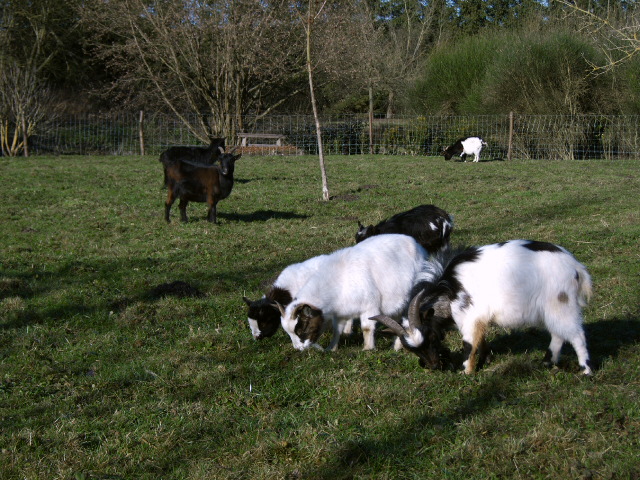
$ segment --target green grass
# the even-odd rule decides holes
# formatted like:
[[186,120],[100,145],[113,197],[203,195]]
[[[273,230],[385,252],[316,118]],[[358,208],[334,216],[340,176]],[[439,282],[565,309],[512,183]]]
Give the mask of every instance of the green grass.
[[[323,203],[316,157],[243,157],[236,165],[237,182],[230,197],[219,204],[220,226],[206,223],[204,203],[189,206],[190,223],[181,225],[176,204],[170,226],[163,221],[162,171],[156,157],[79,157],[0,159],[3,196],[0,211],[0,479],[337,479],[640,478],[640,302],[640,162],[634,161],[449,163],[439,158],[360,156],[327,158],[332,201]],[[581,377],[574,352],[566,345],[560,368],[548,371],[541,364],[549,335],[535,331],[491,331],[493,362],[474,376],[422,370],[414,356],[392,350],[392,339],[379,335],[376,352],[363,352],[360,334],[343,341],[337,353],[295,352],[284,332],[258,343],[250,337],[242,296],[259,297],[267,281],[289,264],[352,244],[358,219],[369,224],[422,203],[434,203],[455,215],[454,243],[483,244],[514,238],[546,240],[566,246],[592,272],[595,293],[585,313],[587,335],[596,370],[592,378]],[[180,280],[203,292],[203,297],[161,296],[156,287]],[[459,336],[450,335],[451,347],[460,351]]]

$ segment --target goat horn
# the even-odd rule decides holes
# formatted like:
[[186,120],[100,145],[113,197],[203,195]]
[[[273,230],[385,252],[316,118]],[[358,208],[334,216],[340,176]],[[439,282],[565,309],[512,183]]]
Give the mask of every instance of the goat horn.
[[391,330],[396,335],[401,337],[407,335],[406,331],[403,327],[390,317],[383,315],[379,315],[371,317],[370,316],[370,320],[374,320],[379,322],[383,324]]
[[422,289],[419,293],[415,295],[410,304],[408,310],[408,318],[410,327],[413,329],[419,328],[421,326],[420,315],[420,306],[422,301],[426,294],[426,290]]
[[278,302],[276,300],[274,307],[278,309],[280,312],[282,318],[286,317],[285,316],[285,310],[282,305]]

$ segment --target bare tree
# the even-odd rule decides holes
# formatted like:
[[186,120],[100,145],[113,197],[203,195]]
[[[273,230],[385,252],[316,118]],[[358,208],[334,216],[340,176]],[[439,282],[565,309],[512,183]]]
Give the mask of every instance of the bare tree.
[[[29,156],[28,140],[45,114],[45,109],[50,97],[41,73],[57,52],[53,50],[45,51],[44,45],[51,33],[42,20],[42,15],[3,7],[0,19],[0,146],[3,156],[17,156],[22,152],[25,156]],[[14,38],[18,16],[22,24],[26,24],[26,35],[29,41],[26,45]]]
[[602,73],[615,68],[640,53],[640,14],[633,3],[619,4],[615,2],[607,3],[607,8],[596,9],[594,4],[590,2],[584,6],[581,2],[570,0],[559,0],[560,4],[564,5],[568,12],[578,17],[578,24],[583,31],[593,36],[601,47],[606,59],[602,64],[591,64],[594,73]]
[[[193,0],[169,0],[151,3],[145,0],[112,0],[108,2],[85,2],[82,19],[93,31],[93,45],[97,54],[108,63],[119,78],[113,87],[124,98],[128,92],[142,93],[139,98],[125,98],[128,102],[136,101],[151,107],[156,98],[185,124],[193,134],[205,141],[211,133],[233,138],[238,129],[246,129],[245,116],[250,113],[258,116],[268,114],[304,87],[294,76],[302,74],[302,48],[295,19],[286,1],[241,0],[232,2],[201,2]],[[200,113],[195,118],[185,113]]]
[[309,0],[306,13],[298,10],[299,16],[303,24],[305,35],[306,67],[308,78],[309,91],[316,130],[321,175],[323,200],[327,202],[330,198],[324,156],[324,151],[322,137],[322,128],[319,116],[314,85],[314,64],[312,52],[313,27],[317,20],[320,19],[328,0],[317,1]]

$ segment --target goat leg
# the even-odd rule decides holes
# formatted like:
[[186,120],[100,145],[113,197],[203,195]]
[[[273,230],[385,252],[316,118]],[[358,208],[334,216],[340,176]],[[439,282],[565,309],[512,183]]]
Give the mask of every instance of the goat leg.
[[187,223],[188,221],[186,210],[188,204],[187,200],[180,199],[179,208],[182,222]]

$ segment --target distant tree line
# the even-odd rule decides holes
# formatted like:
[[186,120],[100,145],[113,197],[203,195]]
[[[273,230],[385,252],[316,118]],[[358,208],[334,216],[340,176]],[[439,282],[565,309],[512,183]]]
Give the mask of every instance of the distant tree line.
[[[69,113],[142,110],[166,112],[178,117],[195,137],[205,141],[210,134],[232,137],[238,131],[251,129],[254,120],[271,113],[310,113],[309,71],[313,72],[318,110],[323,113],[365,113],[390,117],[396,114],[493,114],[514,111],[523,114],[640,114],[640,59],[633,54],[639,49],[639,11],[635,1],[627,0],[332,0],[303,2],[251,0],[227,2],[197,0],[0,0],[0,139],[3,155],[27,154],[28,139],[45,120]],[[311,54],[311,69],[307,63],[307,39]],[[304,15],[308,8],[314,10],[314,16]],[[313,18],[313,28],[304,20]]]

